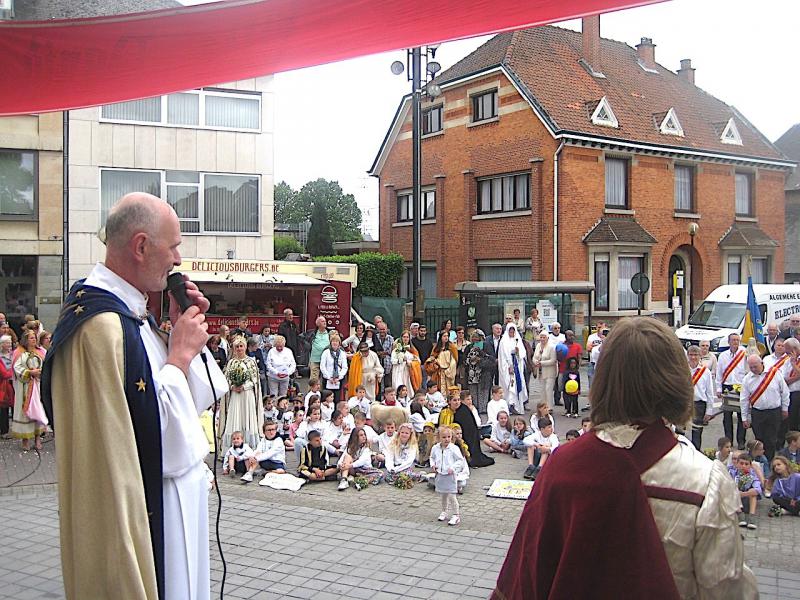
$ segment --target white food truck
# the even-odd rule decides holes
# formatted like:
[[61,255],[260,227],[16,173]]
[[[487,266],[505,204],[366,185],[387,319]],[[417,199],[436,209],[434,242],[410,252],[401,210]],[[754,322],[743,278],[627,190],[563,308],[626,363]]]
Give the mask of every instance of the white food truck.
[[[710,341],[710,351],[721,352],[728,348],[727,338],[730,333],[741,333],[743,329],[748,289],[746,284],[740,285],[724,285],[717,288],[706,298],[689,319],[688,324],[675,331],[685,349],[704,340]],[[761,320],[764,325],[773,321],[779,324],[795,313],[800,313],[800,285],[757,284],[753,286]]]

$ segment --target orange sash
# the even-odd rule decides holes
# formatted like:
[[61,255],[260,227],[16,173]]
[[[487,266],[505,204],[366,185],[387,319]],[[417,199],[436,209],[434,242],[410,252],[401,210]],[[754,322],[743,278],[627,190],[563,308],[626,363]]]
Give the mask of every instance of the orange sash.
[[752,408],[769,386],[773,380],[778,371],[777,364],[771,368],[751,395],[749,399]]
[[723,374],[720,384],[724,384],[729,376],[735,369],[743,359],[745,355],[745,351],[742,349],[740,349],[726,369]]
[[703,365],[696,371],[692,378],[692,385],[695,386],[699,381],[707,369],[705,365]]
[[783,366],[789,359],[789,355],[788,354],[784,354],[784,356],[779,359],[771,368],[771,369],[780,370]]

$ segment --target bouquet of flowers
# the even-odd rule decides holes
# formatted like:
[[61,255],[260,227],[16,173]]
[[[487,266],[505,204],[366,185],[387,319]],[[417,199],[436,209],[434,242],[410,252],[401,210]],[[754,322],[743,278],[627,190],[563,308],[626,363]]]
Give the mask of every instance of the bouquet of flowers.
[[227,377],[231,386],[242,386],[251,379],[246,365],[241,361],[237,361],[230,365],[230,367],[227,371]]
[[353,481],[355,489],[359,491],[368,487],[369,481],[367,477],[362,475],[359,475],[354,477]]
[[414,484],[413,480],[410,475],[406,473],[402,473],[396,477],[394,481],[394,486],[399,489],[411,489]]
[[714,448],[704,448],[702,452],[705,456],[711,460],[715,460],[716,458],[716,452]]
[[746,473],[739,471],[736,478],[737,487],[740,492],[746,491],[752,487],[753,482],[753,478],[750,473]]

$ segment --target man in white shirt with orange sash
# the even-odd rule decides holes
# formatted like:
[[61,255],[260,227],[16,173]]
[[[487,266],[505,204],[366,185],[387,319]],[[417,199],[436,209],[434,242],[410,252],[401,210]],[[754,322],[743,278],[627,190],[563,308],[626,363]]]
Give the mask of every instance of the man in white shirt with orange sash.
[[743,381],[740,399],[742,420],[746,429],[752,425],[755,438],[763,442],[766,457],[771,461],[775,452],[775,442],[781,421],[788,418],[789,396],[789,390],[777,364],[768,370],[764,368],[763,360],[758,355],[752,355],[746,358],[749,371]]
[[691,437],[692,443],[699,452],[701,448],[703,427],[710,421],[714,414],[713,402],[716,398],[711,373],[707,366],[700,363],[701,349],[694,345],[687,348],[687,354],[694,393],[694,414]]
[[[729,350],[720,353],[718,357],[716,377],[716,388],[717,396],[721,398],[723,393],[732,390],[734,384],[741,384],[747,373],[745,351],[740,346],[740,337],[738,333],[731,333],[728,337]],[[733,440],[733,413],[737,416],[736,442],[739,449],[744,449],[745,439],[745,431],[743,427],[741,414],[725,411],[723,417],[723,426],[725,435],[728,439]]]
[[776,451],[780,449],[784,446],[786,433],[790,430],[794,431],[800,429],[800,342],[793,338],[786,340],[784,345],[786,361],[782,371],[789,390],[790,397],[789,408],[789,418],[781,422],[776,442]]

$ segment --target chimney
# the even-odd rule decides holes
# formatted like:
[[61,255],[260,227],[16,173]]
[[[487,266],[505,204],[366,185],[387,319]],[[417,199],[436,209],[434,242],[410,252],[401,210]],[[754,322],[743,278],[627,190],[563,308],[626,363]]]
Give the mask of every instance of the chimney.
[[690,83],[694,85],[695,83],[695,70],[692,66],[692,62],[691,59],[682,59],[680,62],[681,67],[677,72],[678,75]]
[[651,38],[642,37],[640,42],[636,47],[638,56],[644,66],[650,69],[656,69],[655,54],[655,46]]
[[602,68],[600,50],[600,15],[595,15],[582,18],[582,35],[583,59],[591,68],[593,72],[602,73]]

